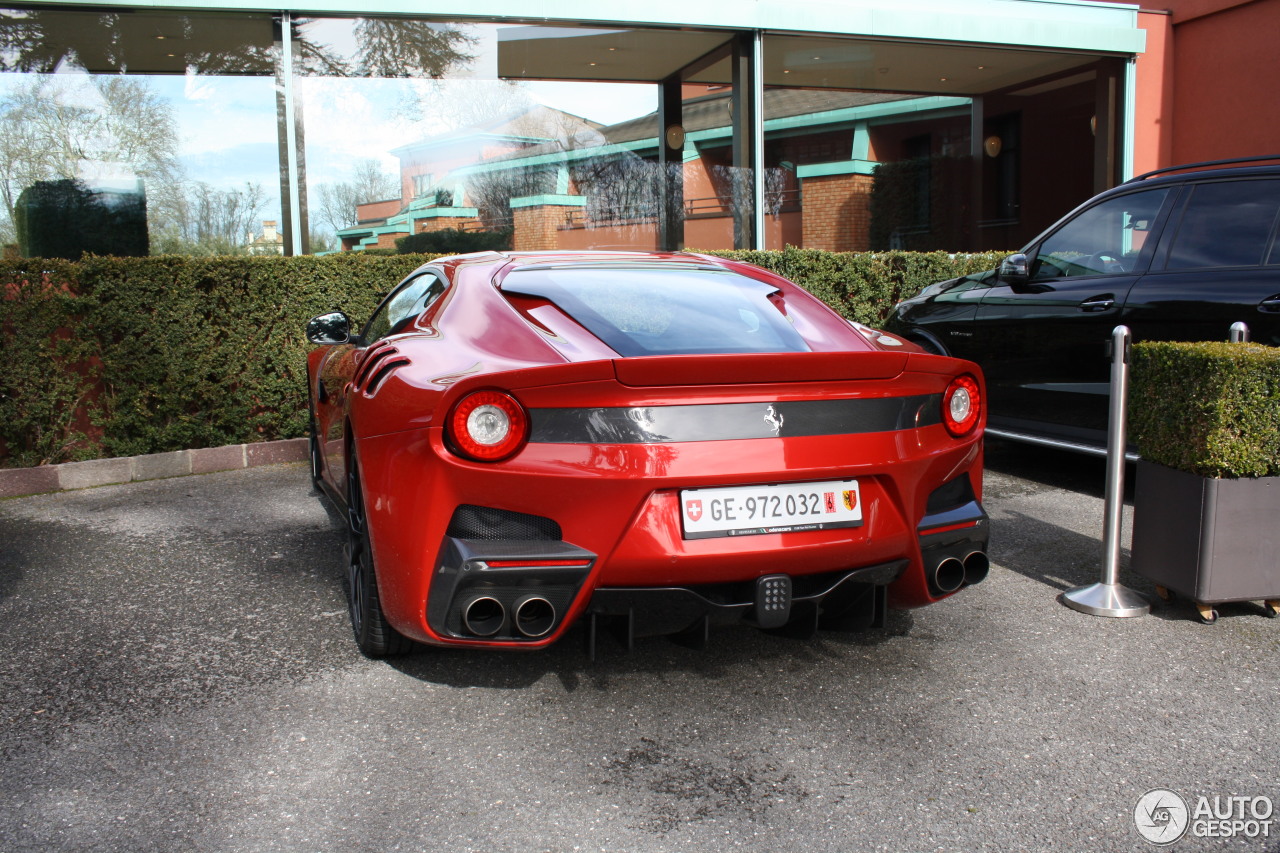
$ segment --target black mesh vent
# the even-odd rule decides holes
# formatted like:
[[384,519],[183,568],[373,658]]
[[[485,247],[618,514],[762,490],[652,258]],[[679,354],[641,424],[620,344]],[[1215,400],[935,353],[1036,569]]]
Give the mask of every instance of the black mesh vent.
[[933,491],[927,500],[926,514],[936,514],[958,507],[976,500],[968,475],[964,474]]
[[491,541],[500,540],[537,540],[558,541],[563,538],[560,524],[549,518],[499,509],[469,505],[461,505],[456,510],[446,533],[453,538]]

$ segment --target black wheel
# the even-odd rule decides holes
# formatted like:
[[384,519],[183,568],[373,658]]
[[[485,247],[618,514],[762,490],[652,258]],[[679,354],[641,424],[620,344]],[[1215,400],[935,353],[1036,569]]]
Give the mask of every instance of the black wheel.
[[322,468],[323,463],[321,445],[317,433],[317,429],[314,414],[309,417],[309,433],[308,433],[310,476],[313,487],[319,490],[321,486]]
[[348,532],[346,588],[349,614],[356,643],[363,654],[372,658],[378,658],[403,654],[413,650],[413,642],[397,632],[387,621],[381,608],[358,471],[353,463],[348,479]]
[[1219,614],[1215,608],[1202,607],[1198,607],[1198,621],[1203,624],[1210,625],[1216,623]]
[[310,475],[313,487],[320,491],[323,466],[322,447],[318,434],[315,412],[314,392],[309,369],[307,373],[308,393],[308,440]]

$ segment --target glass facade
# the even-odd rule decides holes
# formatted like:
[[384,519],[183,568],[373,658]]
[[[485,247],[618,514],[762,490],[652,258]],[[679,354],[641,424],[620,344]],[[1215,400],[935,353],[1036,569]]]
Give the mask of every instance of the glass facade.
[[[405,239],[423,251],[450,251],[487,246],[520,249],[806,247],[840,250],[1013,248],[1045,225],[1046,212],[1027,216],[1021,197],[1031,187],[1043,208],[1059,213],[1096,191],[1097,81],[1114,72],[1096,55],[729,31],[256,13],[62,9],[0,9],[0,240],[10,253],[77,256],[81,250],[104,254],[273,254],[389,250]],[[1053,171],[1057,182],[1047,188],[1025,175],[1065,156],[1081,166]]]

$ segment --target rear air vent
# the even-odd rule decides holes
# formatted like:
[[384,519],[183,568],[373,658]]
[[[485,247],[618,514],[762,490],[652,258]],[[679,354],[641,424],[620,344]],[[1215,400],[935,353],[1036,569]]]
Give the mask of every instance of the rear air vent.
[[354,378],[354,387],[368,396],[373,396],[388,376],[400,367],[410,364],[410,359],[400,354],[395,346],[388,344],[378,344],[366,351],[363,361]]
[[512,540],[536,540],[557,541],[562,538],[562,532],[559,524],[550,518],[500,509],[470,505],[461,505],[456,509],[447,531],[448,536],[461,539],[493,541]]

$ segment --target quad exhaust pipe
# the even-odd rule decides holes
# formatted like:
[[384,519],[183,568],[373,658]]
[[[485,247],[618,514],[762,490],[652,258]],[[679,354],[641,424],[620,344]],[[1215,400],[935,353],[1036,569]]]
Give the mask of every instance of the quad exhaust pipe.
[[981,582],[988,576],[990,565],[989,557],[982,551],[975,551],[965,556],[963,561],[964,571],[964,584],[973,585]]
[[501,602],[490,596],[481,596],[472,600],[463,608],[462,615],[463,625],[468,632],[480,637],[489,637],[498,633],[506,619],[506,610]]
[[933,571],[933,584],[941,593],[948,593],[955,592],[963,585],[965,577],[965,571],[963,562],[955,557],[947,557],[939,562]]
[[525,637],[536,638],[544,636],[550,632],[555,624],[556,616],[555,608],[547,599],[540,596],[529,595],[519,600],[515,606],[514,615],[514,621],[516,630]]
[[961,559],[953,556],[947,556],[938,561],[930,575],[930,583],[935,590],[944,594],[952,593],[964,586],[977,584],[986,578],[989,572],[990,564],[988,556],[983,551],[972,551]]
[[[526,638],[535,639],[548,635],[555,625],[557,616],[555,608],[547,598],[537,595],[526,595],[518,600],[512,610],[512,623],[515,631]],[[491,637],[497,635],[507,622],[507,608],[496,598],[487,595],[475,597],[462,608],[462,624],[467,632],[478,637]]]

